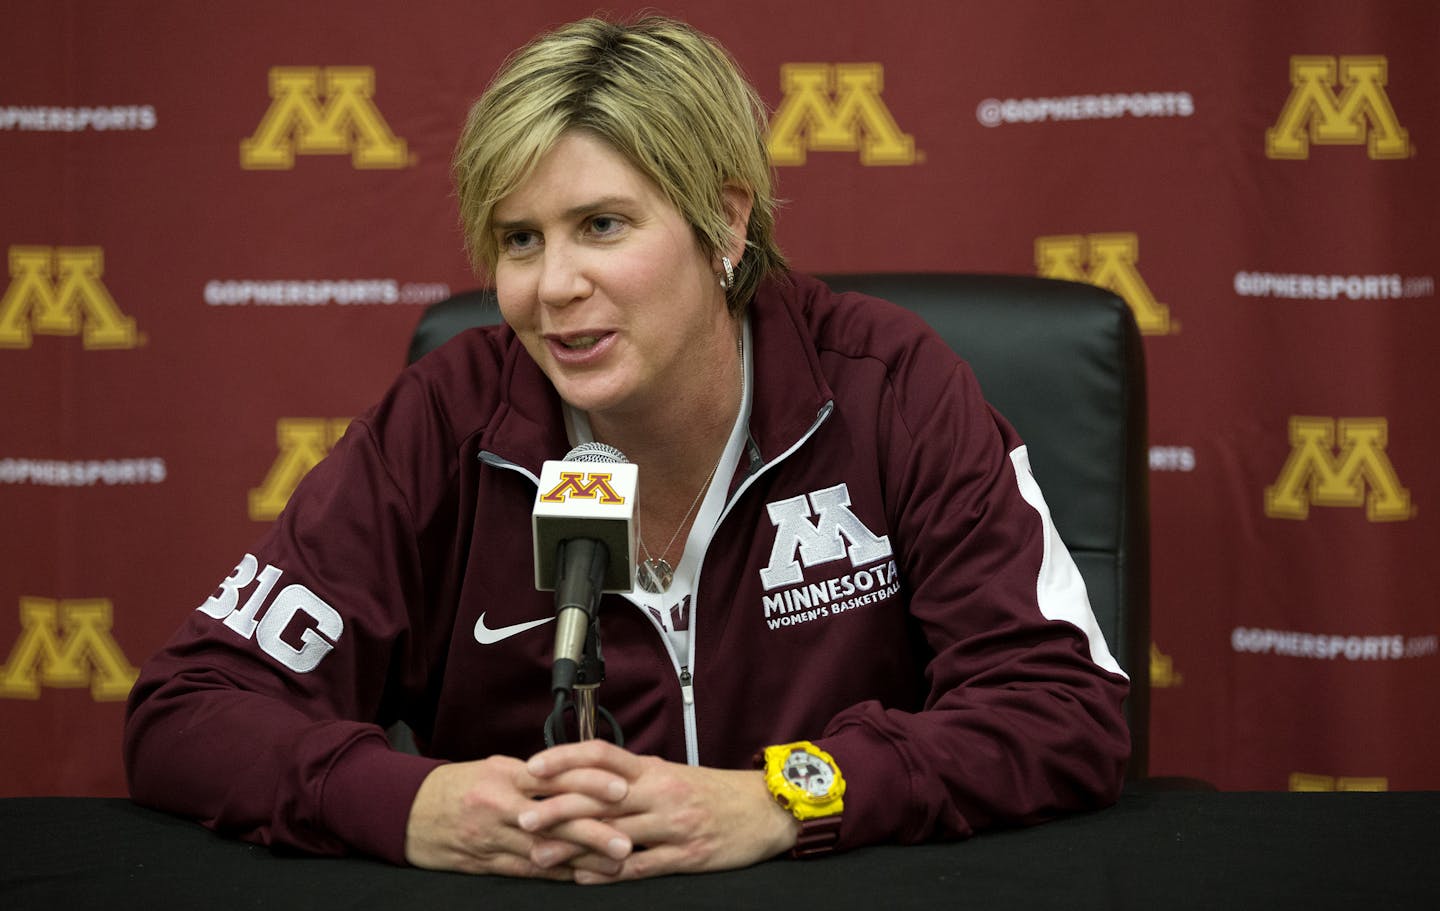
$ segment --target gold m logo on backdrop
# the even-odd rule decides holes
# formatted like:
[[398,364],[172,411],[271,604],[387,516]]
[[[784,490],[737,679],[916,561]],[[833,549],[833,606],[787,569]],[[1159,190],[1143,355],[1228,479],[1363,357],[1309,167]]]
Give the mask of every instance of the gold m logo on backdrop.
[[1152,642],[1149,648],[1149,668],[1150,684],[1152,688],[1170,688],[1182,686],[1184,676],[1175,667],[1173,657],[1162,652],[1156,643]]
[[[1336,421],[1330,418],[1295,416],[1289,420],[1289,437],[1292,450],[1275,483],[1264,490],[1264,513],[1274,518],[1307,519],[1309,506],[1359,507],[1365,505],[1367,519],[1372,522],[1409,520],[1415,513],[1408,490],[1403,487],[1385,451],[1389,432],[1384,418],[1347,418]],[[1336,452],[1338,430],[1339,448]]]
[[270,521],[279,516],[302,478],[321,461],[344,433],[351,419],[282,418],[277,421],[276,435],[279,452],[261,486],[248,492],[248,516],[254,521]]
[[1039,237],[1035,243],[1035,259],[1039,276],[1088,283],[1110,290],[1121,296],[1131,308],[1140,331],[1145,334],[1167,334],[1173,330],[1168,307],[1158,302],[1136,267],[1139,258],[1137,235],[1128,233]]
[[771,121],[768,151],[773,165],[804,165],[807,151],[859,152],[861,165],[911,165],[917,160],[913,136],[903,133],[881,98],[883,86],[883,65],[876,63],[828,64],[820,63],[794,63],[782,65],[780,79],[783,98]]
[[1325,792],[1346,791],[1379,792],[1388,791],[1388,779],[1384,777],[1333,776],[1309,773],[1295,772],[1289,776],[1289,790],[1293,792]]
[[[1290,78],[1293,88],[1274,126],[1266,132],[1266,156],[1277,159],[1307,159],[1311,143],[1322,145],[1367,145],[1368,156],[1373,159],[1408,158],[1411,153],[1408,132],[1402,128],[1384,88],[1387,82],[1387,62],[1384,56],[1343,56],[1338,58],[1323,56],[1291,56],[1290,61]],[[1338,96],[1333,89],[1337,77],[1342,88]]]
[[269,91],[272,102],[252,136],[240,143],[240,162],[244,169],[291,169],[296,154],[323,155],[350,155],[354,167],[364,169],[406,168],[410,163],[405,141],[395,136],[373,102],[374,78],[372,67],[273,67],[269,72]]
[[5,664],[0,665],[0,698],[39,699],[41,687],[72,688],[89,687],[95,701],[119,701],[127,696],[138,674],[111,635],[112,607],[109,599],[86,599],[56,600],[22,596],[20,603],[21,633]]
[[59,335],[80,335],[85,349],[124,349],[137,347],[139,339],[135,321],[122,313],[100,279],[103,273],[103,250],[98,247],[11,246],[8,257],[11,281],[0,302],[0,348],[29,348],[32,343],[32,333]]

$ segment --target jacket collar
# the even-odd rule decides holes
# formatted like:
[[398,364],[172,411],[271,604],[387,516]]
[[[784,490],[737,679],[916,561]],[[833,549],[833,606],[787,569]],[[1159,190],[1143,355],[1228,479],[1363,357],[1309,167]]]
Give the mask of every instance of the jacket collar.
[[787,451],[812,428],[834,396],[821,370],[812,324],[816,299],[830,291],[816,279],[791,272],[763,282],[749,308],[754,344],[756,387],[749,432],[764,462],[769,462]]
[[538,478],[544,460],[561,458],[569,449],[561,401],[546,377],[508,326],[500,326],[495,329],[503,338],[499,384],[500,392],[494,417],[480,434],[478,449],[482,452],[490,452],[528,471]]

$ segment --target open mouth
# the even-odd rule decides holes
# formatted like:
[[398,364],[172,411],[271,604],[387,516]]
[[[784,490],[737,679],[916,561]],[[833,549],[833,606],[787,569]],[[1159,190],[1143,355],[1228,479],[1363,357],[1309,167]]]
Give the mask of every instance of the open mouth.
[[600,357],[608,350],[615,337],[613,332],[596,331],[575,334],[546,336],[554,357],[569,363],[587,363],[592,359]]
[[594,346],[599,340],[601,336],[590,335],[585,336],[576,336],[559,340],[561,345],[566,348],[573,350],[584,349]]

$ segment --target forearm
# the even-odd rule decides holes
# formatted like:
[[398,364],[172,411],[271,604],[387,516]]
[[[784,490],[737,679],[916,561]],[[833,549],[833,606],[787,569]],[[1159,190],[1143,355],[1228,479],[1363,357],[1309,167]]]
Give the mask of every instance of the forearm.
[[341,720],[315,721],[296,708],[260,694],[238,691],[188,689],[174,679],[131,699],[124,739],[126,769],[132,797],[141,804],[197,819],[214,830],[264,844],[281,844],[315,854],[363,853],[402,863],[405,816],[420,781],[437,762],[392,751],[378,726]]
[[847,778],[846,819],[839,836],[842,849],[880,841],[916,843],[937,838],[960,838],[997,825],[1028,825],[1068,812],[1108,806],[1118,797],[1129,752],[1129,736],[1120,708],[1124,682],[1105,675],[1071,691],[1052,685],[953,694],[946,705],[915,713],[887,709],[876,703],[861,704],[839,714],[816,743],[833,754]]

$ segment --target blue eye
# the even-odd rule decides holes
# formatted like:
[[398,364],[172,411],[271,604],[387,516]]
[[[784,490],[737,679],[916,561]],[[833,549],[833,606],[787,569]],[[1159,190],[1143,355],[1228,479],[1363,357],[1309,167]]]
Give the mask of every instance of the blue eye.
[[515,253],[525,252],[538,244],[538,236],[535,232],[525,231],[516,231],[506,234],[502,239],[502,247],[506,252]]
[[606,215],[600,215],[590,219],[590,227],[593,232],[597,234],[604,235],[612,234],[619,230],[623,226],[623,222],[619,219],[615,217]]

